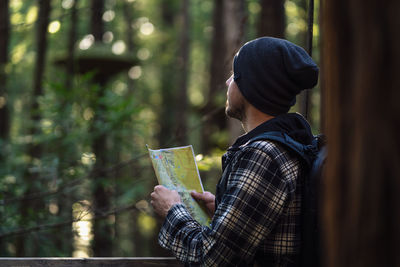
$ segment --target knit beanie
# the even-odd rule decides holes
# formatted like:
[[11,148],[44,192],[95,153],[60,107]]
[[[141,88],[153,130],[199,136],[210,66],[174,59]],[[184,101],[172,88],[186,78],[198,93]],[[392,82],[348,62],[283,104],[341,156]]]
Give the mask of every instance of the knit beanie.
[[237,84],[239,89],[248,102],[264,113],[274,116],[288,112],[290,107],[294,105],[296,101],[296,97],[302,90],[311,88],[317,85],[319,69],[312,59],[304,49],[288,41],[281,39],[269,37],[263,37],[251,41],[242,46],[234,58],[233,66],[234,80]]

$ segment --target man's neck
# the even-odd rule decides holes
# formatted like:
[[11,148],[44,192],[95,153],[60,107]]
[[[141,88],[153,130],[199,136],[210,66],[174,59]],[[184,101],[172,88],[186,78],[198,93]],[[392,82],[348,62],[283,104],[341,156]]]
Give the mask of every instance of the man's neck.
[[275,117],[262,112],[250,105],[249,105],[246,110],[246,116],[243,118],[242,123],[243,128],[245,131],[247,133],[263,123]]

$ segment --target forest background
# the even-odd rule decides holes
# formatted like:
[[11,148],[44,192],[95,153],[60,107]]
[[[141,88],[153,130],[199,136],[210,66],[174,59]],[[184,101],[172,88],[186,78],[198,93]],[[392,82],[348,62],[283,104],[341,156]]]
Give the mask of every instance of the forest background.
[[[232,59],[238,48],[247,41],[265,35],[285,38],[307,49],[308,0],[300,0],[59,0],[8,0],[0,2],[0,256],[75,257],[100,256],[165,256],[169,254],[158,246],[157,239],[160,222],[149,205],[149,195],[157,181],[147,153],[145,143],[155,148],[193,144],[205,190],[214,192],[216,183],[221,175],[220,156],[242,131],[239,123],[226,118],[224,111],[226,96],[225,80],[230,76]],[[301,96],[293,110],[306,114],[312,125],[314,133],[318,133],[320,126],[320,95],[318,86],[306,96]],[[316,14],[313,26],[313,58],[319,63],[319,35],[318,18]],[[309,99],[311,108],[306,108],[304,99]],[[318,14],[319,2],[315,1],[315,13]]]

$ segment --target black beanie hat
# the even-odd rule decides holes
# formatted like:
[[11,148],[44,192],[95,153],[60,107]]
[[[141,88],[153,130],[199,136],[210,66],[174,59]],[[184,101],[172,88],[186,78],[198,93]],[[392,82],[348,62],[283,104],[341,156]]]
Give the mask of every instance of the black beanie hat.
[[304,49],[288,41],[281,39],[269,37],[263,37],[251,41],[242,46],[234,58],[233,66],[234,80],[237,84],[241,92],[248,102],[264,113],[274,116],[288,112],[290,107],[294,105],[296,101],[296,97],[302,90],[311,88],[317,85],[319,69],[312,59]]

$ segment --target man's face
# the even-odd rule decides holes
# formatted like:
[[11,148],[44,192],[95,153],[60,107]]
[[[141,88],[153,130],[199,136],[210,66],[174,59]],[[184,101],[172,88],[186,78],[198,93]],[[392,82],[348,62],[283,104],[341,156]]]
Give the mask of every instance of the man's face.
[[241,121],[245,118],[245,114],[246,102],[238,87],[236,83],[233,79],[233,75],[226,81],[226,85],[228,86],[227,92],[227,96],[226,107],[225,112],[227,116],[237,119]]

